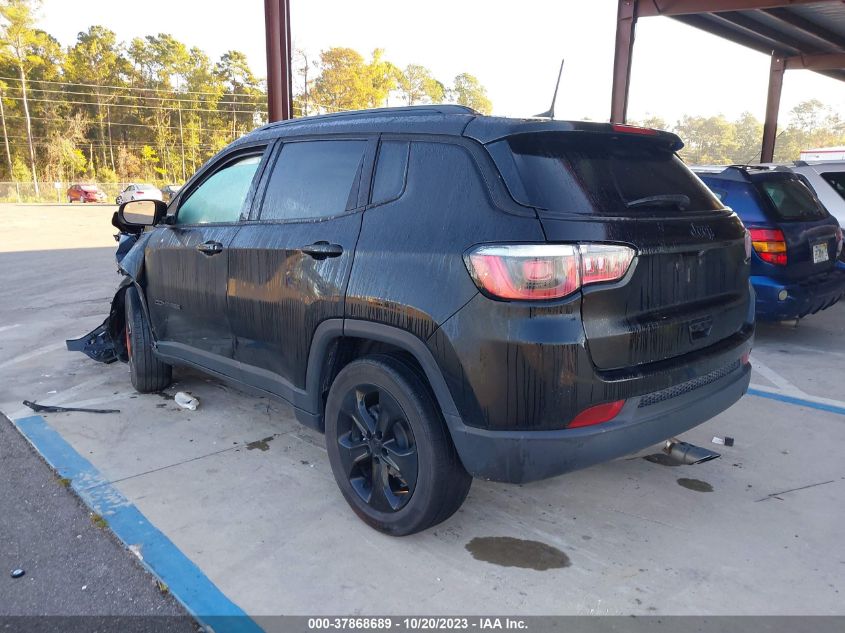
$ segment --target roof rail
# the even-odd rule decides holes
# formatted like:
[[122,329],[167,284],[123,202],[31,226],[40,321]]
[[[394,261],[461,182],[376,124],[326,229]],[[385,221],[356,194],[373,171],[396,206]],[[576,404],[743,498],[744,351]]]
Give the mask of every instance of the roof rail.
[[306,121],[317,121],[338,118],[345,118],[386,115],[421,116],[428,114],[462,114],[479,115],[480,113],[470,107],[456,104],[428,104],[424,105],[379,108],[338,112],[295,118],[281,121],[271,122],[260,129],[270,129],[280,126]]

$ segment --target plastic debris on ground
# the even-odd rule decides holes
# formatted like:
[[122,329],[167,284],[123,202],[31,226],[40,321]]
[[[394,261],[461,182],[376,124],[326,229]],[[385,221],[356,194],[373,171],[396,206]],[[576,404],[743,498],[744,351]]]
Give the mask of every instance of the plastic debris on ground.
[[187,392],[177,392],[174,397],[176,404],[182,408],[192,410],[192,411],[197,409],[199,405],[199,400]]

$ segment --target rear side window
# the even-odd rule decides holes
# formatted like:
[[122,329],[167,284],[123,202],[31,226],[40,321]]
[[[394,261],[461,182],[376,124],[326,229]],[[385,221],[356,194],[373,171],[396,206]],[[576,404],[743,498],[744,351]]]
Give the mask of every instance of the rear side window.
[[383,141],[380,145],[372,191],[371,203],[375,205],[384,203],[399,198],[404,190],[409,151],[409,143],[405,141]]
[[335,216],[357,205],[358,188],[366,145],[366,140],[321,140],[286,143],[282,148],[270,177],[260,216],[262,220],[283,220],[308,219]]
[[845,172],[829,172],[827,173],[822,173],[821,176],[834,190],[841,197],[845,200]]
[[519,177],[521,183],[507,183],[512,193],[521,191],[525,199],[516,199],[520,203],[539,208],[546,215],[578,213],[623,216],[685,211],[713,210],[723,208],[718,200],[668,147],[646,140],[576,135],[569,134],[520,135],[501,142],[509,143],[515,167],[511,174],[502,169],[504,179]]
[[217,171],[196,188],[180,206],[176,219],[177,224],[198,224],[222,222],[235,222],[239,220],[248,193],[257,169],[261,161],[261,154],[243,158]]
[[755,183],[769,201],[777,219],[783,221],[792,221],[815,220],[826,218],[827,214],[823,207],[819,204],[809,188],[800,179],[793,177],[783,177],[779,175],[762,175],[752,178]]

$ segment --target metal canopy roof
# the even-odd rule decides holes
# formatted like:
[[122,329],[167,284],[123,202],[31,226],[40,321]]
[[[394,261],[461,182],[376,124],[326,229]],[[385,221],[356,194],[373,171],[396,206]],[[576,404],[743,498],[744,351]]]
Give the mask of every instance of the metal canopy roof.
[[[806,68],[840,80],[845,80],[845,2],[826,2],[794,3],[788,6],[772,7],[773,2],[760,2],[761,7],[738,10],[720,10],[718,6],[732,3],[708,2],[708,10],[697,13],[682,13],[671,16],[677,20],[765,54],[775,53],[786,58],[791,58],[787,63],[787,68]],[[648,15],[649,8],[655,10],[655,15],[666,15],[661,9],[671,12],[683,11],[680,5],[688,3],[658,1],[640,4],[640,16]]]
[[779,107],[784,71],[792,69],[811,70],[839,80],[845,80],[845,0],[619,0],[618,8],[611,106],[611,120],[623,123],[626,119],[635,26],[638,19],[644,17],[665,16],[771,56],[771,62],[761,157],[761,162],[771,162],[774,152]]

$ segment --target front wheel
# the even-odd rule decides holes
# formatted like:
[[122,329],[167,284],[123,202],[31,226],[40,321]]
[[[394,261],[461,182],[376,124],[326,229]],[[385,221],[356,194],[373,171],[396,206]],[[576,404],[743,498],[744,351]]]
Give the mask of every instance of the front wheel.
[[130,286],[125,293],[125,342],[130,372],[131,382],[137,391],[143,393],[158,392],[170,385],[172,381],[172,367],[158,359],[153,352],[153,341],[149,326],[136,288]]
[[373,528],[390,535],[401,536],[419,532],[443,521],[455,513],[467,496],[472,480],[461,463],[437,405],[430,391],[419,375],[404,360],[391,356],[373,356],[354,361],[345,367],[333,381],[326,404],[326,444],[332,471],[345,499],[360,518]]

